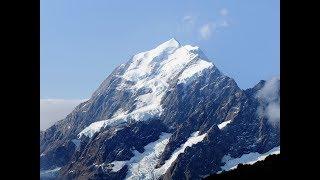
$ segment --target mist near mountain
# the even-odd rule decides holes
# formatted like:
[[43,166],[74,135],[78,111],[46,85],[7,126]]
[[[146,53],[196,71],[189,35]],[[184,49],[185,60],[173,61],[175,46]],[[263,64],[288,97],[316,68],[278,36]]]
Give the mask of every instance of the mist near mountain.
[[44,130],[48,128],[58,121],[66,117],[76,106],[82,102],[86,101],[85,100],[79,99],[70,100],[62,99],[40,99],[40,130]]

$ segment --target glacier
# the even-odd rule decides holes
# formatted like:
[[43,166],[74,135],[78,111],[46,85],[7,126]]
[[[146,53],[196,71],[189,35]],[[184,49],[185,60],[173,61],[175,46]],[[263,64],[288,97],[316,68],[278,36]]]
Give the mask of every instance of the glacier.
[[172,134],[168,133],[162,133],[159,137],[159,139],[155,141],[150,143],[144,147],[144,152],[140,153],[136,150],[133,151],[134,155],[130,160],[126,161],[114,161],[109,164],[112,166],[111,170],[112,172],[116,172],[123,168],[126,164],[128,167],[128,171],[125,179],[131,180],[138,179],[144,179],[148,180],[155,179],[155,176],[154,171],[157,164],[159,160],[160,156],[163,152]]
[[129,169],[127,173],[126,179],[130,180],[139,179],[144,179],[149,180],[156,179],[156,177],[154,173],[155,168],[159,160],[160,156],[163,152],[172,134],[168,133],[162,133],[160,137],[157,141],[151,143],[144,147],[145,151],[142,153],[136,152],[135,155],[128,163]]

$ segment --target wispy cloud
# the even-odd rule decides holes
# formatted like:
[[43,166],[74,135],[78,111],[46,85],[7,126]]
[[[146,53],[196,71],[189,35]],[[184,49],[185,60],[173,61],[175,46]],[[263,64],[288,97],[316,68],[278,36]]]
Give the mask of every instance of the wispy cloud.
[[260,117],[266,117],[271,124],[274,125],[279,125],[280,119],[280,99],[279,95],[280,81],[280,77],[275,77],[270,80],[266,82],[263,88],[256,94],[256,98],[260,99],[262,104],[261,105],[258,109],[257,112]]
[[86,101],[88,99],[75,99],[71,100],[61,99],[40,99],[40,128],[41,130],[45,130],[56,122],[64,118],[70,113],[71,113],[74,108],[82,102]]

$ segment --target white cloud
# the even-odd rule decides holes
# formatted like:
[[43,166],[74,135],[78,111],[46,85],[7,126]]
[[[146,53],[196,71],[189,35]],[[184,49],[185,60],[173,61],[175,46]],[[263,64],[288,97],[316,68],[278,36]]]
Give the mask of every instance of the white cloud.
[[267,106],[266,111],[267,119],[268,117],[269,122],[273,124],[277,124],[280,120],[280,106],[279,102],[275,102],[271,103]]
[[263,117],[263,116],[267,118],[269,122],[273,125],[279,125],[280,119],[280,100],[279,93],[280,81],[280,77],[275,77],[270,80],[266,82],[263,88],[256,94],[256,98],[260,99],[262,104],[260,105],[267,105],[264,109],[262,106],[258,107],[258,108],[257,112],[259,116]]
[[82,102],[86,101],[87,99],[82,100],[78,99],[73,100],[59,99],[40,99],[40,129],[43,130],[47,129],[49,127],[59,120],[63,119],[64,118],[70,113],[71,113],[74,108]]
[[211,23],[206,23],[208,24],[205,24],[201,27],[199,31],[201,38],[206,40],[210,38],[212,34],[215,29],[215,25]]
[[227,16],[229,13],[228,9],[224,8],[222,8],[219,13],[220,13],[221,16]]

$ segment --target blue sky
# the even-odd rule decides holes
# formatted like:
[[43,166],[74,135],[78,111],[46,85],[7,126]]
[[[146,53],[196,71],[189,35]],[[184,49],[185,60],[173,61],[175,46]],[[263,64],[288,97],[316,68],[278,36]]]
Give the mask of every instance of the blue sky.
[[40,20],[41,34],[41,67],[40,71],[41,85],[41,99],[85,99],[90,97],[93,92],[99,85],[111,72],[116,66],[129,60],[131,56],[139,52],[149,50],[172,37],[176,38],[181,44],[198,45],[220,70],[227,75],[235,79],[239,86],[244,89],[251,87],[263,79],[267,79],[280,74],[280,9],[279,0],[208,0],[204,1],[198,0],[141,0],[137,1],[129,0],[97,0],[93,1],[85,0],[41,0]]

